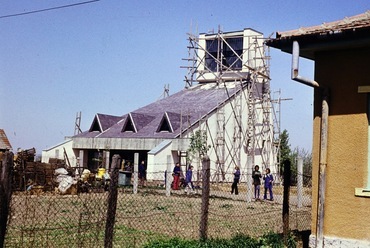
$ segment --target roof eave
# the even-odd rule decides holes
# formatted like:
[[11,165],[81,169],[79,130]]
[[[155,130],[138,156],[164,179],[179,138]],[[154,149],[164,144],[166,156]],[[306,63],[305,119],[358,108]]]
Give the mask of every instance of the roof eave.
[[300,56],[308,59],[315,60],[315,54],[321,51],[349,49],[354,49],[370,47],[370,27],[368,28],[357,29],[351,30],[343,30],[342,32],[334,33],[317,33],[305,35],[301,35],[283,36],[278,33],[277,36],[278,38],[266,41],[267,46],[273,47],[279,49],[284,52],[292,54],[292,47],[293,41],[298,41],[300,45]]

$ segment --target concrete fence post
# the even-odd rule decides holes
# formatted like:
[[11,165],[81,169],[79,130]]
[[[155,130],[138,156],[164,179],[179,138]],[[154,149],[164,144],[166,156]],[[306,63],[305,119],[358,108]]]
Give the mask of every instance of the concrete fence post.
[[297,170],[297,207],[300,208],[302,207],[303,193],[303,158],[299,157],[298,159]]
[[134,155],[134,173],[133,177],[134,175],[133,188],[133,193],[136,194],[137,194],[138,190],[138,169],[139,159],[139,155],[140,154],[136,153]]
[[171,156],[172,155],[168,155],[167,158],[167,168],[165,174],[165,184],[166,192],[166,196],[170,196],[171,194],[171,188],[172,176],[172,172],[171,170],[172,166],[171,161],[172,163]]
[[246,185],[247,189],[246,200],[247,202],[251,202],[253,197],[253,188],[252,186],[253,182],[252,178],[253,166],[253,162],[252,157],[253,156],[249,155],[247,157],[247,162],[246,179]]

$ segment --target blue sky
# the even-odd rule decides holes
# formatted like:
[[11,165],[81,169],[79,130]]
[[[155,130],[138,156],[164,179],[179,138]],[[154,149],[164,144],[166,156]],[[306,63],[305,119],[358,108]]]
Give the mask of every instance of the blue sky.
[[[187,57],[187,33],[203,33],[220,28],[225,32],[252,28],[263,33],[267,37],[278,31],[285,31],[342,19],[347,16],[357,15],[370,9],[370,2],[366,0],[349,1],[345,0],[278,1],[274,0],[197,1],[193,0],[186,1],[162,0],[123,1],[103,0],[86,4],[31,14],[4,18],[4,16],[83,2],[75,0],[46,0],[42,1],[20,0],[1,0],[0,6],[0,37],[0,105],[0,128],[4,129],[14,149],[35,147],[38,153],[45,149],[63,141],[65,136],[73,136],[76,113],[82,111],[81,130],[88,130],[96,113],[122,115],[161,98],[165,84],[170,84],[170,94],[183,89],[186,70],[179,67],[187,64],[182,59]],[[288,130],[291,146],[311,150],[312,140],[312,112],[313,90],[290,79],[291,56],[275,49],[271,49],[270,73],[272,93],[281,90],[281,98],[293,98],[293,100],[283,101],[281,107],[281,127]],[[300,72],[303,76],[313,78],[314,66],[312,61],[300,60]]]

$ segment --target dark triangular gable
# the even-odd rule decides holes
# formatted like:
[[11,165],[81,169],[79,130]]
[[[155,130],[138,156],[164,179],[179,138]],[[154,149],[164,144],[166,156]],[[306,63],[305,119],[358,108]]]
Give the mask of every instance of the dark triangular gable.
[[169,118],[167,112],[165,112],[160,122],[160,125],[158,127],[157,132],[168,132],[172,133],[173,131],[173,129],[170,120],[169,122]]
[[102,132],[102,127],[101,127],[99,119],[98,114],[96,114],[89,130],[89,132],[98,131],[98,132]]
[[126,118],[125,122],[122,129],[122,132],[132,132],[136,133],[137,131],[135,124],[133,121],[133,119],[131,113],[129,113]]

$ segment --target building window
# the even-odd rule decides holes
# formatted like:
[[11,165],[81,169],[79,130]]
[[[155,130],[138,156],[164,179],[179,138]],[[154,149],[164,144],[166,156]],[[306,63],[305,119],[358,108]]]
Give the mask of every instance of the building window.
[[242,68],[243,41],[243,37],[238,37],[236,38],[226,38],[225,41],[216,39],[212,40],[206,40],[206,49],[207,51],[205,59],[207,69],[214,72],[221,71],[221,69],[218,69],[218,65],[223,71],[228,70],[241,70]]
[[368,128],[368,163],[367,168],[368,166],[367,184],[366,186],[369,192],[370,192],[370,95],[368,92],[367,97],[367,110]]
[[55,152],[55,158],[59,158],[59,149],[56,149]]
[[369,86],[365,86],[361,87],[360,85],[359,89],[359,93],[367,93],[367,115],[368,125],[367,130],[368,134],[368,138],[367,155],[368,153],[367,166],[368,170],[367,177],[367,182],[365,186],[365,188],[355,188],[355,196],[364,197],[369,197],[370,199],[370,95],[369,90],[370,92],[370,88]]

